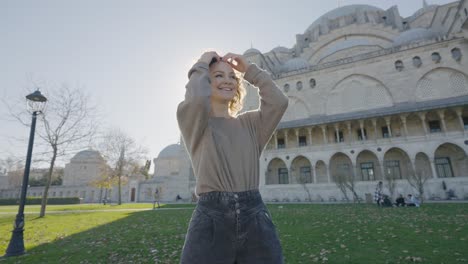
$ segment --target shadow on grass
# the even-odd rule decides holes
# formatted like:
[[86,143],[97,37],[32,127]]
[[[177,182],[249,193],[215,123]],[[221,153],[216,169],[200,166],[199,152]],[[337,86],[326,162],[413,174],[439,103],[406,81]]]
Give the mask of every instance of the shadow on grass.
[[[343,205],[269,204],[268,206],[280,236],[286,263],[407,263],[449,263],[468,262],[468,204],[433,204],[417,208],[379,208],[368,205]],[[188,209],[178,210],[156,210],[127,213],[123,212],[101,212],[72,215],[56,215],[56,221],[76,221],[72,223],[64,223],[63,229],[70,229],[79,224],[76,219],[92,222],[101,217],[116,215],[119,219],[70,236],[58,236],[52,241],[29,249],[26,256],[1,260],[0,263],[178,263],[179,257],[192,210]],[[29,228],[35,228],[40,232],[49,232],[52,221],[48,222],[49,228],[42,228],[37,218]]]
[[[53,241],[28,249],[26,255],[18,257],[2,258],[0,263],[156,263],[177,263],[183,244],[187,227],[192,211],[193,210],[156,210],[126,213],[120,212],[125,216],[118,220],[102,225],[65,237],[58,237]],[[65,228],[73,228],[73,223],[64,224]],[[34,218],[34,222],[43,218]],[[95,217],[92,213],[88,217]]]

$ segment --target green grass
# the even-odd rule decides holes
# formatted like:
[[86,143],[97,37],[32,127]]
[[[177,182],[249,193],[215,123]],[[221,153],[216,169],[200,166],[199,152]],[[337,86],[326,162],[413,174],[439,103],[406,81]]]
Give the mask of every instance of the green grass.
[[[426,204],[420,208],[379,208],[369,205],[285,205],[273,204],[269,208],[281,238],[286,263],[435,263],[459,263],[468,262],[468,204]],[[192,209],[168,210],[122,211],[102,211],[99,205],[75,205],[73,206],[49,206],[48,210],[64,211],[60,214],[49,214],[44,218],[39,218],[34,214],[27,214],[26,219],[25,242],[28,255],[0,260],[0,263],[178,263],[180,253],[189,219],[192,213]],[[0,254],[4,253],[9,241],[15,215],[2,213],[11,211],[12,207],[2,206],[0,210]],[[128,204],[120,206],[106,206],[112,209],[139,209],[152,208],[152,204]],[[75,209],[79,206],[88,210],[98,210],[93,212],[67,212]],[[170,207],[193,207],[193,205],[176,204]],[[33,210],[32,206],[26,207],[26,211]]]

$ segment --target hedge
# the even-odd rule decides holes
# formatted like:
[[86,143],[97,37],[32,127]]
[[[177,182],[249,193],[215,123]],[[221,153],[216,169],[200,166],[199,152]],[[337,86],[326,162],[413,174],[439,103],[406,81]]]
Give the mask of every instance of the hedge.
[[[47,204],[52,205],[56,205],[75,204],[79,204],[80,202],[80,198],[76,197],[65,197],[63,198],[48,198],[48,200]],[[12,198],[8,199],[0,199],[0,205],[19,205],[19,199],[17,198]],[[42,200],[42,198],[36,197],[27,197],[26,201],[26,205],[40,205]]]

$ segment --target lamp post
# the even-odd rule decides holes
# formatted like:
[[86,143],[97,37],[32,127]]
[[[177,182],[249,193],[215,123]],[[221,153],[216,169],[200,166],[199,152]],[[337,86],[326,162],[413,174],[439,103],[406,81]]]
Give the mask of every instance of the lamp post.
[[29,110],[32,112],[32,120],[29,139],[26,161],[22,185],[19,208],[14,224],[14,228],[12,232],[12,236],[5,254],[6,257],[14,256],[18,256],[24,254],[25,252],[23,236],[24,226],[24,209],[26,198],[29,176],[31,161],[34,139],[37,115],[41,113],[44,109],[47,98],[41,94],[39,90],[38,90],[26,96],[27,101]]

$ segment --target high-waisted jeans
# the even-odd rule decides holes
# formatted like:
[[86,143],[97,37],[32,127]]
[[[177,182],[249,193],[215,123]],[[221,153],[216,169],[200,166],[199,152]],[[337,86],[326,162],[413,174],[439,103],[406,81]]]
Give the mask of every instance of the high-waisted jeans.
[[192,215],[181,257],[181,264],[213,264],[217,263],[228,264],[256,264],[267,263],[272,264],[283,263],[282,250],[277,233],[269,212],[262,200],[258,189],[244,192],[212,192],[201,194],[197,205]]

